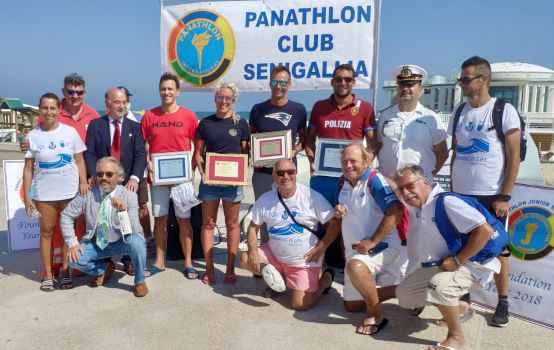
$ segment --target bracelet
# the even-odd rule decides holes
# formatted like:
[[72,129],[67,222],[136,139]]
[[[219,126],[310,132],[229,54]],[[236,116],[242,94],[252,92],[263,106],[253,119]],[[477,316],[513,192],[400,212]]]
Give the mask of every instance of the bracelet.
[[457,257],[455,254],[453,257],[453,261],[459,266],[460,266],[462,265],[457,258]]

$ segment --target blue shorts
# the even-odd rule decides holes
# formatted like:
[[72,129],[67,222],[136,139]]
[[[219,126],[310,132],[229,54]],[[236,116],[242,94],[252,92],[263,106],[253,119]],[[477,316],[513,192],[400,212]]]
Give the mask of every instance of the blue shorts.
[[242,186],[232,186],[220,185],[210,186],[204,185],[201,181],[199,189],[198,199],[202,201],[208,201],[222,199],[228,202],[240,202],[244,198]]
[[[155,217],[160,217],[168,215],[169,205],[169,201],[171,193],[171,186],[157,186],[151,185],[150,188],[152,203],[152,215]],[[178,206],[174,206],[175,213],[176,217],[181,218],[191,218],[190,210],[186,211],[182,211]]]

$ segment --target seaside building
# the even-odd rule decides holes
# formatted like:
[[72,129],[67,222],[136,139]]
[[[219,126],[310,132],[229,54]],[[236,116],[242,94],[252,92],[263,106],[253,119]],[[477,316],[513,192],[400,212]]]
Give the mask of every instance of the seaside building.
[[[530,134],[543,158],[552,157],[554,128],[554,70],[534,64],[514,62],[491,63],[492,75],[489,92],[492,96],[506,100],[515,106],[526,122],[527,133]],[[448,78],[439,75],[429,76],[423,83],[424,91],[420,98],[420,103],[430,108],[440,112],[442,120],[447,124],[453,110],[462,102],[467,100],[463,95],[462,91],[457,81],[459,73]],[[394,104],[396,97],[396,81],[384,81],[384,87],[386,105]]]

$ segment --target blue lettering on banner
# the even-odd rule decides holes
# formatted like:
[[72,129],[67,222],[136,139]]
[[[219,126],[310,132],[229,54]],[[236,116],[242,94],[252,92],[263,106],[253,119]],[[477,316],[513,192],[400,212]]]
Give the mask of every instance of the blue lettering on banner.
[[[313,35],[306,34],[303,41],[296,35],[292,35],[292,50],[295,52],[303,52],[305,48],[305,51],[312,52],[317,50],[319,45],[321,51],[329,51],[333,49],[333,38],[332,34],[323,34],[319,35],[317,34]],[[279,38],[278,43],[278,49],[282,52],[289,52],[291,48],[290,41],[291,43],[291,37],[287,35],[284,35]],[[321,36],[321,44],[319,44],[319,39]]]
[[366,22],[371,22],[371,6],[364,6],[360,5],[356,7],[350,6],[345,6],[341,8],[329,6],[330,7],[321,7],[290,9],[285,13],[286,10],[272,11],[268,12],[264,11],[258,13],[254,12],[246,12],[245,17],[245,28],[256,27],[288,26],[295,25],[318,24],[325,24],[350,23],[355,22],[359,23]]
[[[308,78],[331,78],[334,68],[345,62],[336,61],[333,63],[325,61],[321,62],[311,62],[307,63],[301,62],[257,63],[249,63],[244,66],[244,71],[243,78],[246,80],[268,80],[268,73],[277,65],[285,65],[291,72],[291,74],[294,79]],[[347,61],[355,67],[356,76],[361,77],[368,77],[368,71],[366,62],[362,60],[357,62]]]

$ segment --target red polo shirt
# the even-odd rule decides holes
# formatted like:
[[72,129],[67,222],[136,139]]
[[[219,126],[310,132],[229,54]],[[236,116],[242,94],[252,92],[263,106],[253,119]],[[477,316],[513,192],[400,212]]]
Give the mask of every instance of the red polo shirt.
[[[73,127],[78,133],[83,142],[85,142],[88,125],[89,125],[91,120],[95,119],[101,116],[91,107],[83,103],[81,112],[76,120],[63,108],[65,99],[60,102],[60,112],[57,118],[59,122]],[[42,124],[42,117],[39,117],[38,125]]]
[[363,140],[365,132],[376,128],[376,123],[374,110],[371,104],[356,98],[352,93],[353,101],[342,109],[339,109],[332,94],[329,99],[317,101],[313,106],[308,126],[317,130],[318,137],[336,139],[355,140],[359,141]]

